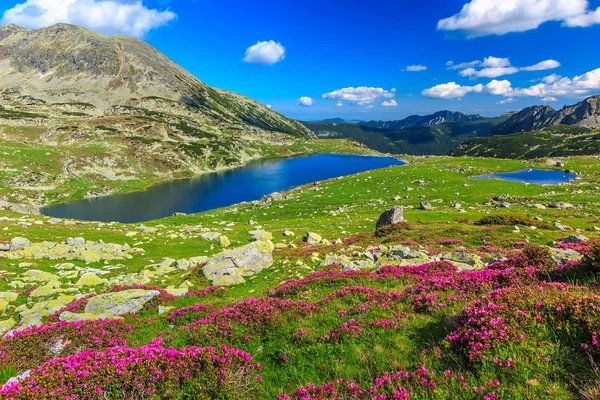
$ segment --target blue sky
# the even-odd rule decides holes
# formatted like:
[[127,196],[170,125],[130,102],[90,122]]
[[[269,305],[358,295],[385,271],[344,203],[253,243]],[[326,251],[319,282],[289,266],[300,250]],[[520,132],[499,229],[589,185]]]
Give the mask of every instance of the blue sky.
[[[558,107],[576,102],[588,95],[600,93],[600,59],[596,44],[600,35],[600,0],[444,0],[412,2],[397,0],[346,1],[330,0],[277,1],[265,0],[222,0],[218,2],[198,0],[0,0],[2,23],[14,22],[32,28],[58,22],[76,23],[106,34],[128,34],[142,38],[209,85],[242,93],[294,118],[310,120],[337,117],[352,119],[399,119],[411,114],[422,114],[444,109],[491,115],[543,103]],[[450,69],[447,63],[451,61],[455,64],[470,63],[471,68]]]

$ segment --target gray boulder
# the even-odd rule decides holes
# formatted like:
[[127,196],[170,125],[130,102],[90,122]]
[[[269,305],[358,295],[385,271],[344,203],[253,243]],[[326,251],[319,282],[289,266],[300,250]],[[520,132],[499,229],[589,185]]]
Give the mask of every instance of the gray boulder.
[[420,204],[420,208],[423,210],[433,210],[433,208],[429,201],[422,201]]
[[15,237],[10,241],[9,248],[10,251],[19,251],[24,249],[30,246],[31,242],[27,239],[22,237]]
[[121,315],[140,312],[143,306],[161,293],[155,290],[129,289],[123,291],[101,294],[89,299],[85,309],[85,314],[99,315],[106,318],[113,318]]
[[262,201],[266,203],[270,203],[271,201],[282,200],[283,200],[283,194],[279,192],[274,192],[267,195],[262,198]]
[[383,226],[392,225],[404,221],[404,208],[400,206],[395,206],[381,214],[377,222],[376,227],[377,229]]
[[204,275],[208,279],[216,286],[229,286],[245,282],[244,277],[251,276],[259,273],[265,268],[271,267],[273,263],[273,258],[272,253],[274,249],[274,244],[270,241],[258,241],[232,250],[230,250],[220,253],[210,259],[202,269]]

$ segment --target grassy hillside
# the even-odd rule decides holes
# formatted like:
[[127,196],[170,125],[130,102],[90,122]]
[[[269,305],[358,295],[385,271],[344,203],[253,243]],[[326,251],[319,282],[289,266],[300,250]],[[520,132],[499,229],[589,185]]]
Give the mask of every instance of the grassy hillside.
[[345,138],[355,140],[370,148],[384,153],[422,155],[442,155],[447,154],[455,147],[467,139],[479,136],[487,136],[492,128],[501,120],[495,118],[478,121],[455,123],[446,123],[429,127],[416,127],[399,130],[386,130],[368,127],[358,124],[347,123],[303,122],[303,124],[315,133],[319,138]]
[[561,157],[581,155],[592,155],[600,153],[600,131],[587,128],[562,125],[545,128],[545,130],[507,135],[493,135],[483,138],[474,138],[466,141],[453,150],[453,155],[462,156],[473,156],[520,159],[528,159],[540,157]]
[[[0,391],[0,399],[78,394],[92,399],[129,398],[271,399],[369,399],[374,398],[481,399],[594,398],[600,379],[596,369],[599,323],[596,269],[600,253],[593,245],[600,219],[600,199],[597,195],[600,161],[597,157],[570,157],[564,167],[575,170],[582,178],[565,185],[543,186],[493,180],[472,180],[469,176],[545,165],[545,159],[534,162],[475,158],[409,157],[409,165],[367,172],[294,189],[278,201],[247,203],[196,215],[171,217],[139,226],[70,221],[0,212],[1,241],[20,236],[39,244],[43,241],[61,242],[78,235],[86,240],[129,245],[128,257],[114,260],[67,260],[28,256],[0,258],[0,300],[0,327],[21,320],[33,306],[44,312],[42,326],[0,341],[0,381],[32,369],[33,378]],[[179,270],[173,261],[214,254],[250,243],[257,230],[269,232],[275,245],[272,266],[246,279],[246,283],[214,290],[202,272],[203,265]],[[80,313],[96,292],[132,289],[169,288],[137,312],[120,319],[54,323],[65,311]],[[575,255],[558,265],[551,259],[551,250],[526,244],[557,246],[556,239],[579,234],[593,240],[563,246],[592,256],[583,264]],[[404,205],[407,222],[375,232],[375,223],[381,212],[395,205]],[[83,275],[92,272],[105,280],[89,287],[76,284]],[[301,238],[309,231],[328,239],[305,244]],[[226,236],[231,243],[203,238],[212,231]],[[492,197],[503,195],[510,208],[498,208]],[[350,262],[363,266],[358,272],[341,269]],[[419,204],[428,199],[434,209],[421,210]],[[549,208],[559,202],[569,202],[572,207]],[[447,257],[458,261],[438,261]]]

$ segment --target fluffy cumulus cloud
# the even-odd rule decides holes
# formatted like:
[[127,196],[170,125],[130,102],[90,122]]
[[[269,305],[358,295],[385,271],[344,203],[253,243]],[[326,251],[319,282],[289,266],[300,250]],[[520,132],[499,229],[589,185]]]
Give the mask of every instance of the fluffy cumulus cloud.
[[558,61],[554,60],[550,59],[552,60],[546,60],[531,66],[521,68],[522,71],[537,71],[548,70],[558,68],[562,65]]
[[406,67],[405,71],[410,72],[418,72],[425,71],[428,69],[427,66],[421,65],[411,65]]
[[522,32],[538,28],[541,24],[551,21],[561,21],[563,26],[574,27],[584,27],[600,23],[600,9],[590,10],[589,0],[470,0],[459,13],[438,22],[438,29],[442,30],[459,32],[469,37],[476,37],[490,35],[500,35],[512,32]]
[[484,86],[480,84],[473,86],[462,86],[454,82],[448,82],[450,83],[440,84],[428,89],[423,90],[422,93],[425,96],[433,98],[445,99],[449,99],[462,98],[467,94],[472,92],[479,93],[483,92]]
[[546,60],[531,66],[522,67],[520,68],[512,66],[509,58],[500,58],[491,56],[485,58],[483,62],[479,61],[474,61],[466,63],[456,64],[449,62],[445,65],[450,69],[460,70],[459,75],[464,77],[485,78],[496,78],[502,76],[511,75],[519,72],[520,71],[539,71],[553,69],[560,67],[561,64],[555,60]]
[[557,101],[557,97],[580,97],[590,95],[600,90],[600,68],[572,78],[559,76],[555,74],[545,77],[541,83],[529,87],[519,88],[514,88],[510,82],[506,80],[494,80],[485,85],[465,86],[458,85],[454,82],[439,85],[426,89],[421,93],[425,96],[434,98],[447,99],[461,98],[470,93],[480,93],[492,95],[500,95],[508,98],[521,97],[538,97],[544,101]]
[[311,97],[303,96],[298,99],[298,103],[297,104],[304,107],[310,107],[315,104],[315,102]]
[[1,20],[1,24],[14,23],[29,29],[34,29],[49,26],[56,23],[66,23],[75,24],[103,34],[112,35],[122,34],[140,38],[146,35],[150,30],[163,25],[176,18],[175,14],[168,10],[162,10],[150,9],[143,5],[141,1],[105,0],[27,0],[5,11]]
[[257,64],[265,66],[269,66],[284,60],[285,56],[285,48],[281,44],[281,43],[272,40],[259,42],[254,45],[247,48],[243,61],[246,63]]
[[382,88],[368,87],[349,87],[336,90],[322,95],[323,99],[342,101],[347,101],[359,105],[369,104],[381,99],[392,99],[395,95],[396,89],[386,90]]
[[386,107],[393,107],[397,106],[397,102],[393,99],[391,100],[382,102],[381,105],[381,106]]

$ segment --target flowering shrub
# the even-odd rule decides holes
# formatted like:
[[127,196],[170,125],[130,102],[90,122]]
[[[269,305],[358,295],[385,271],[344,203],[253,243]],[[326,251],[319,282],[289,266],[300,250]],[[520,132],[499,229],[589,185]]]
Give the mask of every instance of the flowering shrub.
[[169,313],[167,319],[170,323],[178,325],[188,324],[198,319],[205,318],[212,314],[215,310],[214,308],[208,305],[201,303],[178,309]]
[[203,288],[191,290],[185,295],[188,297],[195,297],[204,298],[210,295],[222,296],[226,293],[227,289],[221,286],[211,286]]
[[214,312],[205,318],[198,319],[183,328],[195,335],[195,340],[204,340],[215,337],[248,340],[250,332],[254,337],[259,336],[269,331],[271,327],[284,324],[284,321],[291,321],[301,318],[309,318],[314,315],[323,312],[322,308],[310,302],[282,300],[274,298],[259,299],[249,298],[237,304],[219,311]]
[[575,349],[585,349],[596,355],[600,354],[600,348],[594,339],[596,332],[600,332],[600,296],[588,289],[563,283],[544,283],[535,286],[500,289],[492,292],[464,308],[457,324],[457,330],[448,336],[448,340],[456,345],[472,359],[479,357],[492,348],[508,340],[519,342],[532,335],[543,335],[547,332],[543,327],[552,326],[554,332],[548,333],[549,339],[559,340],[565,345],[570,345]]
[[252,363],[253,359],[248,353],[224,346],[200,348],[196,347],[187,347],[177,350],[173,348],[164,348],[161,341],[157,340],[148,345],[138,348],[131,348],[124,346],[114,347],[103,351],[83,352],[73,355],[54,359],[33,370],[30,377],[25,379],[22,383],[16,382],[5,385],[0,391],[0,396],[12,399],[97,399],[116,398],[139,399],[188,398],[201,399],[228,398],[247,398],[252,379],[250,375],[261,367]]
[[29,327],[13,333],[12,337],[0,340],[0,366],[11,366],[21,371],[33,368],[48,360],[59,356],[73,354],[82,351],[100,350],[109,347],[126,345],[126,336],[133,328],[121,320],[98,320],[96,321],[60,322],[52,324]]
[[[370,386],[362,386],[351,380],[340,379],[317,386],[312,383],[299,387],[291,395],[283,394],[279,395],[278,400],[336,400],[340,399],[351,400],[384,400],[389,399],[406,400],[416,398],[446,398],[457,397],[457,389],[466,394],[465,398],[478,398],[486,400],[497,400],[498,396],[495,391],[501,384],[497,381],[488,381],[484,386],[468,387],[463,375],[457,375],[449,370],[438,376],[433,371],[429,371],[423,364],[412,372],[408,372],[402,367],[398,372],[392,373],[387,372],[374,380]],[[441,393],[437,397],[431,397],[431,393],[439,392]],[[438,389],[446,389],[442,392]]]
[[358,282],[362,280],[367,280],[376,277],[374,273],[367,271],[356,271],[352,270],[348,271],[340,271],[339,267],[333,267],[320,271],[314,272],[302,279],[296,280],[290,280],[282,283],[275,289],[270,291],[269,295],[273,297],[277,297],[292,296],[304,290],[313,285],[321,283],[331,284],[338,282]]

